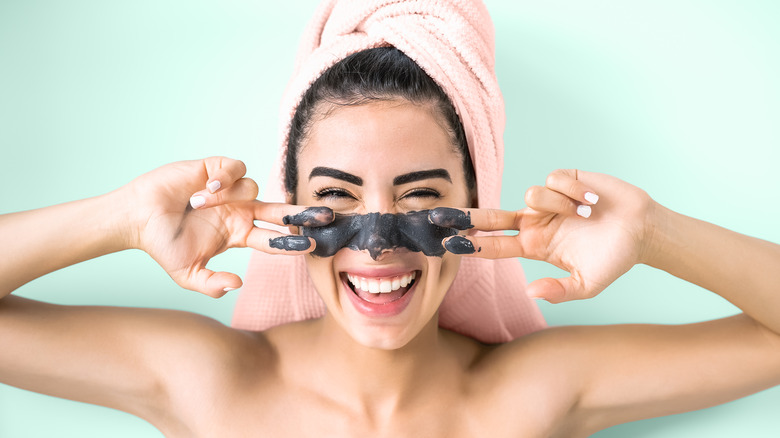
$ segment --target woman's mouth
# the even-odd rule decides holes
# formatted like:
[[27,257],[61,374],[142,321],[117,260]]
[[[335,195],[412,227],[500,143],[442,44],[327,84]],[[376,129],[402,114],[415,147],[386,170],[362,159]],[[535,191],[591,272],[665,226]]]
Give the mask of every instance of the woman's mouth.
[[350,273],[343,273],[344,284],[354,293],[349,294],[350,300],[358,311],[369,316],[391,316],[400,313],[409,303],[413,294],[409,293],[413,288],[420,274],[418,270],[381,277],[367,276]]

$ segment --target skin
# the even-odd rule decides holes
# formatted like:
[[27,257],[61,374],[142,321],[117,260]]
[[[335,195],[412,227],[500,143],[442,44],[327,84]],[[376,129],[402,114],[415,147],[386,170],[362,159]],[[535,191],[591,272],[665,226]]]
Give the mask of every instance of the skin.
[[[780,273],[780,247],[666,210],[638,188],[606,175],[568,170],[553,172],[544,184],[526,192],[527,209],[515,212],[470,209],[474,196],[466,189],[459,158],[430,108],[396,101],[341,108],[315,124],[300,157],[299,206],[256,202],[257,186],[245,177],[243,163],[223,158],[174,163],[151,172],[114,192],[94,198],[37,210],[0,216],[0,298],[0,381],[30,390],[120,409],[147,419],[169,437],[254,436],[404,436],[579,437],[621,422],[703,408],[780,384]],[[678,326],[628,325],[550,328],[503,345],[487,346],[437,327],[436,311],[456,273],[460,257],[447,253],[441,258],[405,251],[388,251],[375,260],[366,253],[344,249],[328,259],[306,256],[310,274],[329,310],[324,318],[283,326],[261,333],[234,330],[202,316],[170,310],[58,306],[10,296],[16,288],[46,273],[108,253],[136,247],[147,252],[182,286],[216,297],[242,284],[237,275],[205,269],[207,260],[228,248],[246,246],[282,255],[268,243],[282,234],[252,226],[255,219],[278,224],[312,205],[327,205],[338,213],[401,212],[447,206],[468,210],[474,229],[517,229],[517,236],[467,237],[483,257],[520,256],[544,260],[570,271],[570,279],[539,279],[528,286],[529,294],[556,302],[594,296],[635,264],[643,262],[705,287],[739,306],[746,313],[717,321]],[[357,313],[350,303],[342,272],[378,269],[416,270],[420,273],[411,303],[397,316],[379,319]],[[395,176],[429,168],[446,168],[453,181],[436,178],[393,186]],[[333,177],[307,177],[315,166],[329,166],[362,178],[360,186]],[[588,219],[575,215],[587,191],[601,196]],[[312,194],[325,188],[343,190],[348,196],[318,197]],[[206,202],[195,210],[186,206],[193,192]],[[422,189],[438,191],[439,197],[408,195]],[[203,187],[217,179],[222,184],[215,194]]]

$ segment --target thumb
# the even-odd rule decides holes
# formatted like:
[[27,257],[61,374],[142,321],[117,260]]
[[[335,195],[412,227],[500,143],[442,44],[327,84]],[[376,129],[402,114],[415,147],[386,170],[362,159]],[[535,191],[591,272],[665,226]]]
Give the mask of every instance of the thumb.
[[228,292],[242,286],[242,280],[235,274],[227,272],[215,272],[204,267],[202,268],[194,268],[180,277],[172,276],[176,283],[185,288],[202,293],[213,298],[218,298],[223,296]]
[[557,303],[584,298],[585,296],[583,285],[572,277],[558,279],[552,278],[544,278],[533,281],[528,286],[526,292],[530,298],[539,299],[543,299],[551,303]]

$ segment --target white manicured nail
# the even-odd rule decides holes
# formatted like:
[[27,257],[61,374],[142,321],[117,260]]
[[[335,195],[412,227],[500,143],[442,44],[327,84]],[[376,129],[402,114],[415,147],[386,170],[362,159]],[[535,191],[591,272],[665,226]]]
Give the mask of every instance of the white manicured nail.
[[201,207],[205,205],[206,202],[205,197],[198,195],[196,196],[192,196],[190,199],[190,205],[194,208],[196,209]]
[[592,211],[590,206],[585,205],[581,205],[577,207],[577,214],[582,217],[585,218],[589,218],[591,215]]
[[599,200],[599,196],[594,193],[590,192],[586,192],[584,196],[585,200],[588,202],[592,204],[596,204]]
[[[215,180],[207,184],[207,189],[208,189],[210,193],[214,193],[221,188],[221,184],[219,180]],[[586,194],[586,198],[587,200],[587,196]]]
[[235,288],[230,287],[226,287],[222,290],[225,292],[227,292],[237,289]]

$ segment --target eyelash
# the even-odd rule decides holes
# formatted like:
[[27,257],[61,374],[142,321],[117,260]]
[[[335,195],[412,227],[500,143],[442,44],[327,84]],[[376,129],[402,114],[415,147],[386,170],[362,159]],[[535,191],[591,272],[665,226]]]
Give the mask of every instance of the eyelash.
[[437,199],[441,198],[441,194],[437,191],[433,189],[427,188],[420,189],[415,189],[409,192],[402,197],[407,198],[412,197],[419,198],[430,198]]
[[326,188],[313,191],[313,195],[315,199],[320,200],[324,198],[346,198],[344,197],[355,198],[350,193],[345,190],[332,188]]
[[[334,188],[327,188],[314,191],[313,195],[315,199],[320,200],[326,198],[351,198],[355,199],[355,197],[345,190]],[[402,198],[432,198],[437,199],[441,198],[441,194],[436,190],[428,188],[422,189],[415,189],[405,194]]]

